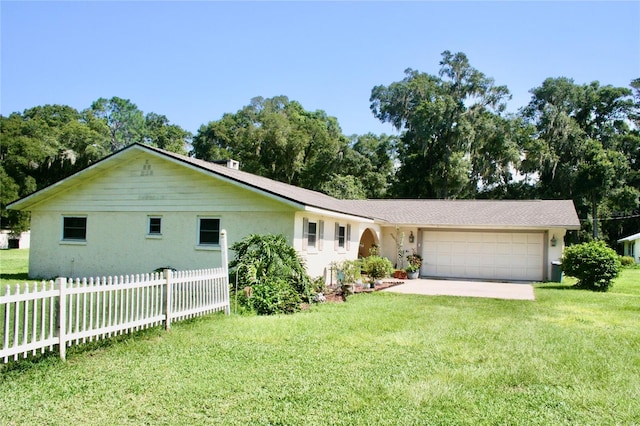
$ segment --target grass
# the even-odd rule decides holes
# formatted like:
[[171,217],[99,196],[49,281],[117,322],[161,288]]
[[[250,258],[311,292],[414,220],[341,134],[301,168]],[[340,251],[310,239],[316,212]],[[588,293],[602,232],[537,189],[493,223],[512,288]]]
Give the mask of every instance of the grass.
[[66,363],[53,356],[0,367],[0,424],[223,424],[227,425],[310,424],[361,425],[378,424],[476,424],[571,425],[640,424],[640,270],[625,270],[608,294],[569,289],[572,281],[536,285],[536,302],[446,297],[429,297],[380,293],[352,296],[347,303],[315,306],[311,310],[291,316],[261,317],[215,315],[174,325],[169,333],[155,328],[138,334],[71,350]]
[[28,267],[29,249],[12,249],[10,250],[0,250],[0,290],[4,295],[4,287],[9,284],[22,283],[29,281],[28,278]]

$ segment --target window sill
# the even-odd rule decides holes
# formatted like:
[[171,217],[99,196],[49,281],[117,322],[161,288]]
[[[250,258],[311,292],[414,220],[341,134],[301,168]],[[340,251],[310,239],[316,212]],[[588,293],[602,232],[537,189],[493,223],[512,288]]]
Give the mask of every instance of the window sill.
[[146,237],[146,239],[162,239],[163,237],[163,235],[161,234],[147,234]]
[[64,245],[74,245],[83,246],[87,245],[87,244],[86,240],[60,240],[59,244]]
[[195,245],[195,250],[206,251],[220,251],[221,249],[220,245],[197,245],[196,247]]

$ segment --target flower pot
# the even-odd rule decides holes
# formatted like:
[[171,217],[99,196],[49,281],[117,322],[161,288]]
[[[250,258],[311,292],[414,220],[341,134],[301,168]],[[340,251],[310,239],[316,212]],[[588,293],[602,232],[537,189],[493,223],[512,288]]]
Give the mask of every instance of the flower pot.
[[411,272],[407,272],[407,278],[410,279],[417,279],[419,275],[419,270],[418,270]]
[[396,270],[394,273],[394,278],[399,279],[406,279],[407,277],[407,275],[405,271],[401,270]]

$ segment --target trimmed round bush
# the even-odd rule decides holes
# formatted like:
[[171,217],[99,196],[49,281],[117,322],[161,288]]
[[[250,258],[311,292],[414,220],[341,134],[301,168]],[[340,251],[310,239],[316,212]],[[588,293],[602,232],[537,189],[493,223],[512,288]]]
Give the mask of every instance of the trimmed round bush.
[[598,240],[571,246],[566,248],[563,255],[562,264],[562,268],[565,274],[576,278],[580,281],[576,284],[580,287],[596,291],[606,291],[610,288],[612,281],[619,275],[621,268],[620,258],[614,250],[609,247],[602,241]]

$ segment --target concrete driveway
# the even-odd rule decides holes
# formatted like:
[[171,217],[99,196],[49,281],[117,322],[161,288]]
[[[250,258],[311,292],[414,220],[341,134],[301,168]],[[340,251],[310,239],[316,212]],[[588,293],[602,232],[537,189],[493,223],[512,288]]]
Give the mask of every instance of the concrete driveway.
[[471,281],[440,279],[418,279],[414,280],[407,280],[403,283],[383,290],[382,291],[407,294],[430,295],[439,295],[492,298],[499,299],[528,300],[535,300],[533,285],[526,283],[507,283],[476,281]]

